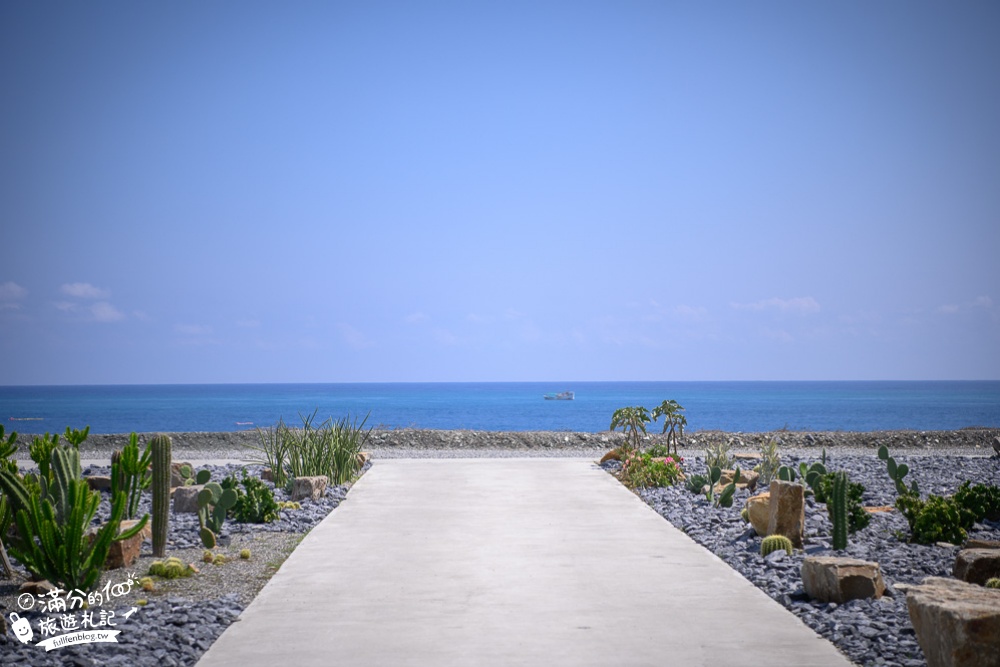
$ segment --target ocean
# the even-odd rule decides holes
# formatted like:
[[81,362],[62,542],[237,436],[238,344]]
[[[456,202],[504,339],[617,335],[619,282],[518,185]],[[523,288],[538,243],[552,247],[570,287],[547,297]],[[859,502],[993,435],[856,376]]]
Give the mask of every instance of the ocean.
[[[331,417],[367,418],[367,425],[389,428],[468,429],[495,431],[567,431],[598,432],[607,430],[615,408],[641,405],[650,409],[670,398],[684,406],[689,432],[703,430],[761,432],[783,429],[816,431],[949,430],[973,426],[1000,427],[1000,382],[564,382],[542,383],[386,383],[64,386],[0,387],[0,416],[8,431],[33,434],[90,426],[92,433],[239,431],[274,425],[280,419],[292,425],[315,412],[317,423]],[[558,401],[544,400],[542,394],[573,390],[576,400]]]

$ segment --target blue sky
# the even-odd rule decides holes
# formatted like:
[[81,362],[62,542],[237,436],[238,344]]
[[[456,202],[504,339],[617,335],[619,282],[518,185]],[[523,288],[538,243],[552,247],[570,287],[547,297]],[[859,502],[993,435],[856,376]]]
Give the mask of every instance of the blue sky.
[[0,384],[402,381],[1000,379],[1000,4],[993,2],[349,2],[97,3],[6,2],[0,8]]

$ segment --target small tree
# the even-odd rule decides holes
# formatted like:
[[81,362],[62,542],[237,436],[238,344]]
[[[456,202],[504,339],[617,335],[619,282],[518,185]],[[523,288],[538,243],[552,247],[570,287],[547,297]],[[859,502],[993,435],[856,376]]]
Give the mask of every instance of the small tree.
[[647,409],[641,406],[620,408],[613,413],[610,430],[621,428],[625,434],[625,443],[627,448],[634,449],[639,449],[642,436],[646,434],[646,424],[650,422],[650,415]]
[[685,409],[674,400],[665,400],[652,411],[652,419],[655,423],[660,416],[664,417],[663,431],[667,436],[667,444],[668,450],[672,443],[673,445],[674,454],[677,454],[677,446],[680,436],[682,436],[687,423],[686,417],[682,414]]

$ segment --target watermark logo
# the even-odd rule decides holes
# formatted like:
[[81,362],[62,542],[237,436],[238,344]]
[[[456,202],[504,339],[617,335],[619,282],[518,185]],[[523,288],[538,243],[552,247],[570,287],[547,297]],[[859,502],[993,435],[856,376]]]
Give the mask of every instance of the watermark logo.
[[[118,624],[115,620],[116,612],[100,608],[103,604],[127,595],[139,582],[132,573],[124,582],[116,584],[108,582],[103,589],[88,593],[76,589],[70,593],[58,588],[36,598],[32,593],[22,593],[18,599],[18,605],[24,611],[39,611],[46,614],[37,620],[37,632],[42,639],[34,644],[48,651],[67,646],[91,643],[117,643],[121,630],[112,629]],[[8,615],[15,637],[24,644],[30,644],[35,635],[29,619],[13,612]],[[132,607],[121,616],[127,621],[139,608]]]

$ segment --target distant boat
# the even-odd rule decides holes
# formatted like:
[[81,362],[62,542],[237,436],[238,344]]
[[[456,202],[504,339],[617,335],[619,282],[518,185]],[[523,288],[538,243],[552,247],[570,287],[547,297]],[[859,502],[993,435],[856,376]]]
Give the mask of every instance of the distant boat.
[[542,397],[546,400],[574,400],[575,396],[574,392],[570,391],[563,391],[565,392],[553,393],[546,394]]

